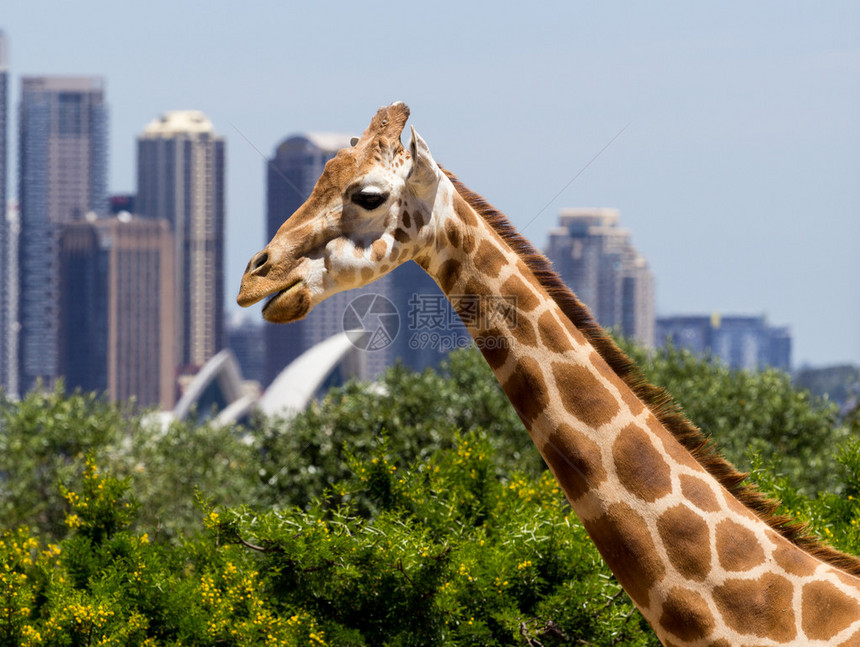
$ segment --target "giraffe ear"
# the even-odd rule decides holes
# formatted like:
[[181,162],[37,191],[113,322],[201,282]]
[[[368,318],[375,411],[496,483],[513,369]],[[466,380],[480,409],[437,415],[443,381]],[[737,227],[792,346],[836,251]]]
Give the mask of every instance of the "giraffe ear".
[[412,164],[407,181],[412,192],[419,196],[429,193],[437,185],[439,168],[432,156],[426,143],[411,125],[411,140],[409,146]]

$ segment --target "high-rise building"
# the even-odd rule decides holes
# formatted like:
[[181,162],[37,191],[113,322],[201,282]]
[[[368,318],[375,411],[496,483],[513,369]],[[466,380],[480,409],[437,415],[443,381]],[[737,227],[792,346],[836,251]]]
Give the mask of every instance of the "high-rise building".
[[0,340],[0,347],[6,355],[5,365],[6,367],[5,382],[0,383],[0,388],[4,389],[9,396],[16,397],[21,394],[20,386],[18,356],[20,324],[18,316],[19,294],[20,283],[18,258],[20,233],[20,215],[17,202],[8,202],[6,212],[6,266],[8,273],[2,280],[7,308],[3,334],[4,339]]
[[7,148],[8,72],[6,35],[0,31],[0,389],[13,394],[17,391],[16,377],[17,369],[14,354],[14,344],[17,334],[14,328],[16,318],[14,314],[15,308],[11,300],[13,292],[11,282],[18,274],[11,269],[11,226],[6,213],[7,189],[6,190],[8,153]]
[[756,370],[771,367],[789,371],[791,367],[791,355],[792,337],[788,327],[770,326],[764,316],[722,316],[714,314],[709,316],[702,315],[661,317],[656,320],[657,342],[662,347],[669,343],[679,348],[684,348],[698,355],[715,357],[733,369]]
[[61,338],[59,348],[59,367],[67,387],[106,393],[111,400],[127,401],[133,398],[138,405],[145,407],[156,405],[169,410],[175,403],[175,372],[176,368],[174,246],[172,235],[167,221],[136,218],[126,212],[115,217],[72,222],[63,226],[60,238],[61,292]]
[[104,97],[104,80],[98,77],[22,77],[19,119],[19,192],[20,212],[18,317],[20,325],[18,352],[19,385],[22,393],[32,388],[38,379],[51,383],[59,374],[60,305],[59,234],[63,224],[84,218],[90,212],[104,214],[107,208],[108,109]]
[[654,345],[654,299],[653,276],[646,260],[632,245],[629,232],[619,227],[620,215],[617,210],[604,208],[561,209],[559,226],[551,230],[547,254],[562,279],[590,309],[595,318],[602,326],[619,331],[623,335],[647,346]]
[[216,134],[212,123],[201,111],[170,111],[148,124],[138,140],[138,188],[135,207],[141,217],[168,220],[174,235],[175,247],[177,338],[178,360],[183,372],[194,373],[224,347],[224,207],[225,147],[224,139]]

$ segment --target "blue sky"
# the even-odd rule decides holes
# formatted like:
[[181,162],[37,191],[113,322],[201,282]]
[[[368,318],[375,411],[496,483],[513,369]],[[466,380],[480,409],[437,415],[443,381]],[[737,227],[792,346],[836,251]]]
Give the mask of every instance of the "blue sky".
[[[592,3],[405,3],[167,2],[79,2],[4,2],[0,24],[9,39],[14,102],[21,74],[98,74],[106,76],[111,115],[111,191],[135,189],[135,138],[148,122],[166,109],[203,109],[228,141],[227,284],[231,304],[247,259],[264,244],[264,159],[287,134],[315,130],[360,133],[378,106],[399,99],[411,104],[413,122],[439,160],[511,217],[542,248],[560,207],[607,206],[620,208],[622,223],[656,272],[658,313],[766,314],[772,323],[792,327],[795,364],[860,363],[860,5],[854,2]],[[544,211],[539,211],[624,127],[624,133]]]

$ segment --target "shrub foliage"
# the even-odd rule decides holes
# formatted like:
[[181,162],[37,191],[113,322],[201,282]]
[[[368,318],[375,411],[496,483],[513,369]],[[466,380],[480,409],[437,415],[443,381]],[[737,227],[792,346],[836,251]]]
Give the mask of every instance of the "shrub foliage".
[[[0,405],[0,645],[658,645],[655,637],[606,568],[477,353],[454,353],[442,372],[389,371],[380,385],[347,384],[294,420],[259,421],[251,430],[175,425],[166,432],[93,396],[55,391]],[[737,461],[748,464],[761,487],[783,500],[783,508],[843,551],[860,553],[860,427],[856,420],[839,421],[832,407],[793,390],[787,377],[774,373],[737,373],[671,350],[639,359],[651,379],[670,388],[686,411]]]

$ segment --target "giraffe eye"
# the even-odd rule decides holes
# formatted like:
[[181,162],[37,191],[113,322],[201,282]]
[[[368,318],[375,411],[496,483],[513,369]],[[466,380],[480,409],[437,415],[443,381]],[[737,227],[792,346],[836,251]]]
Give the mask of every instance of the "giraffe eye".
[[388,194],[375,189],[364,189],[353,194],[351,200],[355,204],[364,209],[369,211],[378,207],[388,199]]

